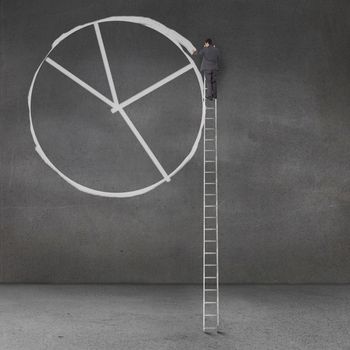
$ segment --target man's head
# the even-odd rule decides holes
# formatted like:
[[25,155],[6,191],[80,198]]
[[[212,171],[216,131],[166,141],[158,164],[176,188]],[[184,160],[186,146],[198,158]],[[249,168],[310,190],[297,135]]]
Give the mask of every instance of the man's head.
[[212,44],[212,39],[208,38],[205,40],[205,42],[204,46],[207,47],[211,46]]

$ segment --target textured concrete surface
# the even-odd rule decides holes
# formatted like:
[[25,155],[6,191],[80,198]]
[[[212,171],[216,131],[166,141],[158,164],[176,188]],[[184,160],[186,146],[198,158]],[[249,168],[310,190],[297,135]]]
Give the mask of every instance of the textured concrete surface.
[[[239,283],[350,282],[350,102],[350,2],[346,0],[224,0],[220,1],[126,0],[2,0],[1,6],[0,66],[0,282],[110,282],[197,283],[201,279],[202,152],[198,152],[192,162],[169,183],[142,197],[124,200],[95,198],[79,192],[60,179],[37,155],[29,132],[27,94],[35,70],[57,37],[79,24],[113,15],[134,15],[151,17],[174,29],[200,47],[204,37],[212,36],[223,55],[219,83],[219,203],[222,281]],[[85,185],[113,189],[148,184],[160,176],[120,118],[111,116],[110,110],[49,66],[45,66],[38,79],[33,98],[34,121],[40,142],[57,166]],[[166,168],[171,170],[190,146],[199,116],[199,95],[193,75],[186,75],[125,109]],[[184,65],[183,59],[169,43],[150,30],[124,24],[119,26],[106,25],[101,28],[119,94],[122,100]],[[94,32],[90,29],[68,39],[54,50],[52,57],[108,96],[108,86]]]
[[169,285],[99,285],[60,286],[38,285],[0,285],[0,350],[41,350],[45,349],[90,350],[132,349],[159,350],[195,350],[200,349],[245,350],[350,350],[350,286],[223,286],[221,295],[222,333],[215,335],[208,335],[201,332],[201,288],[197,286],[179,285],[175,286]]

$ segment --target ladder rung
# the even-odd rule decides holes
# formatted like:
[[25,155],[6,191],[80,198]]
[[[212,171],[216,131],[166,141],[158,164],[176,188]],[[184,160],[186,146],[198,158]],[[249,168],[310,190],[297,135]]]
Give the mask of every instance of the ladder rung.
[[217,207],[214,205],[205,205],[205,207]]
[[210,292],[217,291],[217,289],[205,289],[206,292]]
[[217,194],[205,194],[205,196],[215,196]]
[[205,302],[205,304],[216,304],[216,302],[214,301],[210,301],[212,302]]
[[216,266],[216,264],[206,264],[203,266]]
[[216,119],[213,117],[207,117],[204,119]]
[[213,276],[209,276],[207,277],[206,275],[205,279],[215,279],[218,277]]
[[216,242],[216,240],[205,240],[206,243],[209,243]]
[[205,130],[214,130],[214,128],[205,128]]
[[214,255],[217,253],[215,252],[205,252],[206,255]]
[[206,107],[206,109],[216,109],[213,107]]
[[215,216],[208,216],[204,218],[208,219],[212,219],[217,217]]
[[206,314],[203,316],[208,317],[214,317],[215,315],[215,317],[218,315],[214,314]]
[[205,141],[215,141],[215,139],[205,139]]
[[205,163],[215,163],[215,160],[206,160]]
[[209,150],[205,150],[205,152],[214,152],[216,150],[214,149],[207,149]]
[[209,182],[205,183],[205,185],[213,185],[217,183],[214,182]]
[[217,327],[204,327],[203,329],[205,330],[212,329],[217,329]]
[[205,171],[205,173],[215,173],[215,171]]

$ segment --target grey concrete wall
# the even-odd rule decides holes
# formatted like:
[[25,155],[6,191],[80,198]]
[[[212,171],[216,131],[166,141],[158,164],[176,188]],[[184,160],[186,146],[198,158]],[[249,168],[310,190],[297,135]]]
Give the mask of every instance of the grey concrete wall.
[[[350,125],[350,7],[348,1],[128,1],[2,1],[1,12],[0,245],[0,282],[153,282],[168,283],[201,282],[202,151],[198,151],[193,159],[172,181],[141,197],[122,199],[98,198],[79,192],[61,179],[36,154],[29,129],[27,95],[30,83],[36,68],[58,36],[79,24],[113,15],[133,15],[151,17],[174,29],[200,47],[204,37],[212,36],[223,55],[219,80],[219,166],[221,282],[253,283],[350,282],[350,141],[349,137]],[[85,185],[104,190],[122,190],[152,183],[159,175],[120,118],[112,116],[106,107],[46,64],[40,73],[33,97],[34,123],[43,148],[58,167]],[[190,148],[199,120],[199,94],[192,72],[126,109],[167,169],[173,169]],[[135,25],[101,25],[121,101],[184,65],[185,61],[168,42],[155,33]],[[87,30],[72,37],[54,50],[52,57],[107,95],[108,88],[94,32]]]

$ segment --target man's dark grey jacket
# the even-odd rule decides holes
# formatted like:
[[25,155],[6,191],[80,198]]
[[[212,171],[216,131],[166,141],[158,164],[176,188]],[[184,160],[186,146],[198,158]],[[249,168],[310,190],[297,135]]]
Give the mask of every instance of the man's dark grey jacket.
[[203,59],[201,65],[201,71],[207,71],[218,70],[219,51],[216,47],[210,46],[209,47],[205,47],[200,50],[199,52],[199,56],[203,57]]

